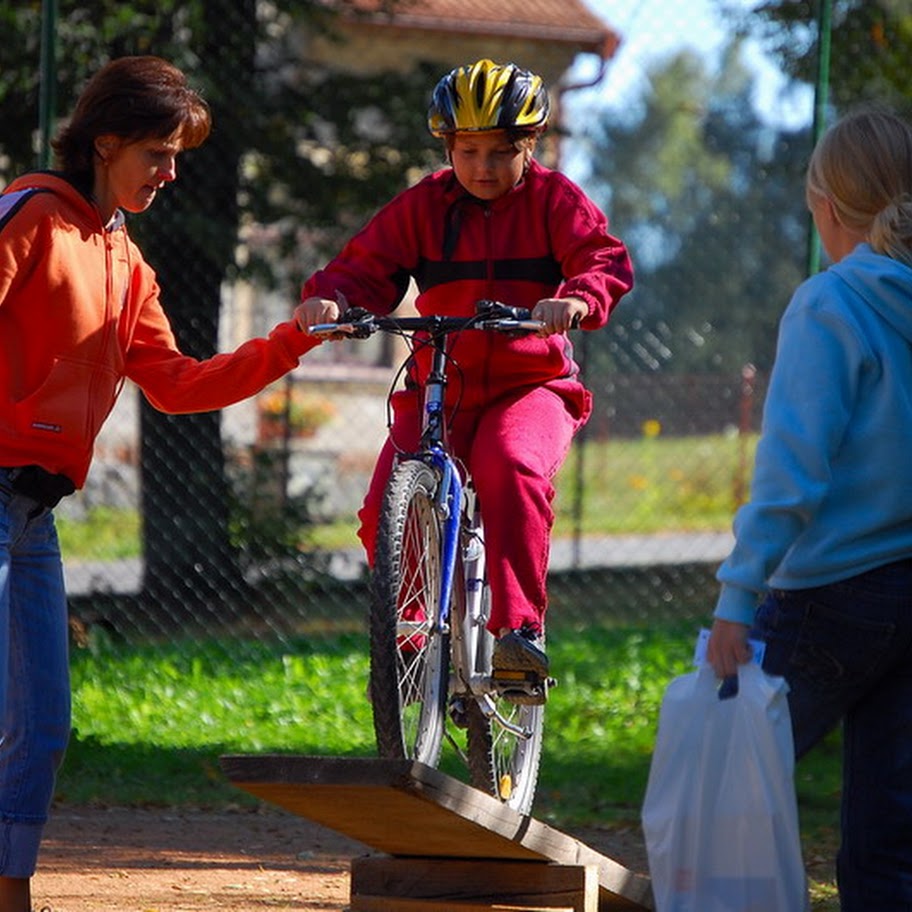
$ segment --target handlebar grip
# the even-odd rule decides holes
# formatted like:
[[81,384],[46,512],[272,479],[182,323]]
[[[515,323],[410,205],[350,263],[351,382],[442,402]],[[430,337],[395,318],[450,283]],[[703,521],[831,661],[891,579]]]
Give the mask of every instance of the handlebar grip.
[[339,338],[343,336],[363,339],[373,334],[379,328],[374,322],[374,314],[362,308],[349,308],[340,315],[337,322],[316,324],[310,327],[309,331],[310,335],[333,337]]

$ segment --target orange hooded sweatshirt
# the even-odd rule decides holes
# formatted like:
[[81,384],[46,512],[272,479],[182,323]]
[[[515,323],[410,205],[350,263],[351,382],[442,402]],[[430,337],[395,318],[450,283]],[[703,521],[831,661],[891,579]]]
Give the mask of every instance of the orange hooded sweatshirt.
[[[0,196],[0,215],[7,217],[0,230],[0,467],[38,464],[49,471],[66,475],[79,488],[85,482],[97,433],[113,407],[125,377],[137,383],[153,406],[169,414],[216,410],[249,397],[296,366],[300,356],[320,342],[287,321],[276,326],[267,338],[251,339],[236,350],[201,361],[180,352],[160,301],[155,274],[127,233],[122,213],[106,228],[95,205],[58,174],[43,172],[18,177]],[[33,187],[47,192],[21,193]]]

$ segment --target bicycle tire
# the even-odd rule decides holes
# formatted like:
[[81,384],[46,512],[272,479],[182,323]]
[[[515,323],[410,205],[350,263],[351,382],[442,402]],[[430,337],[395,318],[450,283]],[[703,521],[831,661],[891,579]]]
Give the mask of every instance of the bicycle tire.
[[[492,692],[487,696],[492,700],[496,715],[525,732],[524,738],[482,711],[478,698],[460,700],[464,713],[462,724],[465,729],[465,756],[471,783],[524,815],[530,812],[536,791],[543,742],[544,706],[515,705]],[[469,586],[481,585],[480,617],[469,620],[469,626],[477,632],[473,636],[466,631],[459,639],[460,647],[474,655],[466,655],[462,661],[472,665],[470,672],[490,681],[494,638],[485,628],[490,615],[490,593],[485,572],[480,579],[467,580],[467,562],[460,558],[453,598],[453,626],[464,623],[467,611],[466,593]],[[471,542],[483,541],[480,514],[464,518],[463,558]]]
[[494,718],[488,718],[475,700],[466,705],[466,735],[467,757],[472,785],[491,794],[522,815],[530,813],[536,793],[543,741],[544,721],[544,705],[516,705],[496,695],[492,695],[497,714],[509,723],[522,729],[527,735],[517,735]]
[[371,586],[370,643],[370,695],[378,754],[386,759],[413,759],[434,767],[438,764],[444,732],[449,672],[449,636],[440,614],[442,528],[435,501],[439,480],[432,468],[416,459],[396,465],[387,483],[380,517]]

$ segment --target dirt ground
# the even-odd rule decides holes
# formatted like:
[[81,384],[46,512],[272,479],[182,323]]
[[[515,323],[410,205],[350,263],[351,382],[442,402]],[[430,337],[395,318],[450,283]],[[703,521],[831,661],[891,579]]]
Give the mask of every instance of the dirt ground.
[[[323,827],[273,808],[214,813],[183,810],[61,807],[52,811],[33,884],[33,905],[36,910],[46,906],[56,912],[191,912],[236,912],[320,910],[324,912],[341,912],[349,907],[349,860],[370,851],[367,847]],[[645,852],[638,829],[588,830],[571,833],[597,851],[642,874],[646,869]]]

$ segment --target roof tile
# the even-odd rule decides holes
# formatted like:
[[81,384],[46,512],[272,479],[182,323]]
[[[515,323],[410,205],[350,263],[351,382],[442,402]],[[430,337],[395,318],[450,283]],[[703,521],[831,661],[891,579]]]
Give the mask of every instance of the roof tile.
[[508,34],[588,44],[595,48],[604,44],[605,56],[611,56],[618,38],[607,24],[590,10],[582,0],[470,0],[398,0],[394,4],[384,0],[343,0],[340,7],[386,19],[390,25],[485,34]]

